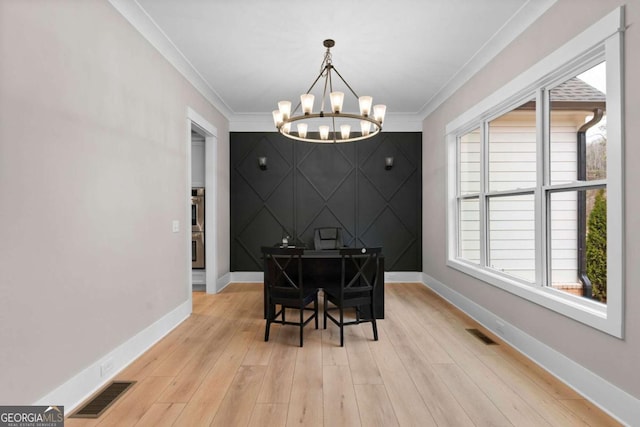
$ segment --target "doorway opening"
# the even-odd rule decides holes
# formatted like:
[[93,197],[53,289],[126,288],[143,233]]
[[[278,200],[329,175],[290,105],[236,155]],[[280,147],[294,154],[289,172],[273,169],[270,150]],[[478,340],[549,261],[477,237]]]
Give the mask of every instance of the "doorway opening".
[[205,216],[207,208],[205,201],[206,190],[205,167],[205,145],[206,137],[198,127],[192,123],[191,136],[191,229],[192,240],[191,242],[192,270],[192,291],[206,291],[206,244],[205,239],[207,234],[213,231],[209,229]]
[[216,207],[217,179],[216,175],[217,149],[217,129],[194,110],[188,107],[187,116],[187,191],[188,197],[186,202],[187,218],[191,218],[191,227],[186,227],[187,253],[189,269],[187,282],[189,295],[194,291],[204,291],[208,293],[217,293],[216,236],[217,232]]

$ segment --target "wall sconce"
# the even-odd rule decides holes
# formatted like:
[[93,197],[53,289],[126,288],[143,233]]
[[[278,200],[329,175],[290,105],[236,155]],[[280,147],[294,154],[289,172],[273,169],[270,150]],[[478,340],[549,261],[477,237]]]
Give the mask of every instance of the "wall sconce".
[[262,170],[266,170],[267,168],[267,157],[263,156],[259,156],[258,159],[259,168]]
[[392,169],[393,165],[394,159],[393,157],[385,157],[385,169],[388,170]]

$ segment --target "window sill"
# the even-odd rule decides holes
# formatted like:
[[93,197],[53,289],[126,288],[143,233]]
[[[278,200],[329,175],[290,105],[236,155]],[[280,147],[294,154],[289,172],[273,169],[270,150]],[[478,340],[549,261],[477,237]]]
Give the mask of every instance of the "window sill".
[[481,267],[459,259],[450,259],[446,262],[448,266],[498,288],[589,326],[616,337],[622,338],[622,328],[620,322],[608,315],[608,309],[606,305],[598,302],[570,294],[553,288],[543,287],[538,287],[518,281],[491,269]]

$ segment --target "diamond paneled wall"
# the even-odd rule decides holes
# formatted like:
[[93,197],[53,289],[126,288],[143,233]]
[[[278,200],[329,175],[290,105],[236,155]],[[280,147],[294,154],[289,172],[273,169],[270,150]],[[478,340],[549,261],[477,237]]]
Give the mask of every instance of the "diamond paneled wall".
[[[260,271],[262,267],[260,246],[279,243],[285,234],[297,243],[313,248],[314,229],[318,227],[337,226],[342,228],[345,245],[353,247],[364,246],[383,246],[386,271],[421,271],[421,193],[421,133],[382,133],[371,139],[347,144],[315,144],[292,141],[276,133],[247,133],[233,132],[230,137],[231,187],[231,271]],[[258,164],[258,157],[267,157],[267,170],[261,170]],[[390,170],[385,169],[385,157],[394,157],[394,164]]]

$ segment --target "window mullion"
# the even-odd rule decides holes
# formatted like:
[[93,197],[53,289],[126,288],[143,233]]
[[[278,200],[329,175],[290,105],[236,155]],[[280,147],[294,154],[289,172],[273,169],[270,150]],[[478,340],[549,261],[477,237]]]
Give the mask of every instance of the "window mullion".
[[543,89],[539,89],[536,94],[536,180],[537,183],[535,195],[535,255],[535,283],[540,286],[547,286],[549,281],[548,267],[549,261],[548,255],[549,251],[549,247],[548,236],[549,236],[548,223],[547,195],[544,190],[545,186],[549,181],[550,174],[549,167],[550,156],[549,149],[550,125],[548,120],[549,102],[548,92]]
[[455,225],[455,247],[454,249],[455,257],[461,257],[461,238],[462,234],[460,222],[461,218],[460,212],[462,200],[461,195],[461,153],[461,142],[460,137],[456,136],[455,141],[455,152],[454,156],[455,160],[455,210],[453,221]]
[[480,164],[480,188],[479,207],[480,233],[480,266],[488,266],[489,259],[488,252],[488,211],[487,194],[489,178],[488,151],[489,142],[488,133],[488,126],[486,120],[481,123]]

